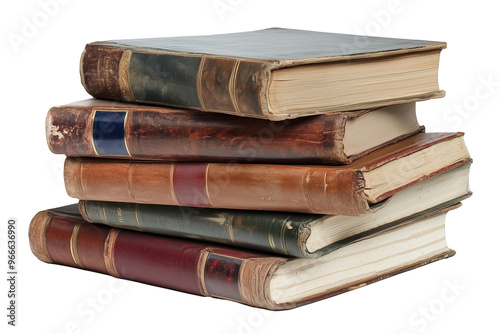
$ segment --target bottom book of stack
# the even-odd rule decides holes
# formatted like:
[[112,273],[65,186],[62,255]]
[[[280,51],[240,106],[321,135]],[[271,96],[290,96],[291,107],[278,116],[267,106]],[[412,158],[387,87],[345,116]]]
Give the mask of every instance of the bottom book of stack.
[[317,258],[303,258],[284,256],[198,240],[192,240],[136,231],[100,224],[89,223],[82,218],[77,204],[38,212],[32,220],[29,231],[30,245],[33,252],[41,261],[84,269],[111,275],[116,277],[199,295],[225,299],[257,307],[274,310],[289,309],[336,295],[451,256],[456,253],[447,246],[445,235],[445,222],[446,212],[460,206],[460,202],[451,205],[430,210],[367,236],[358,239]]

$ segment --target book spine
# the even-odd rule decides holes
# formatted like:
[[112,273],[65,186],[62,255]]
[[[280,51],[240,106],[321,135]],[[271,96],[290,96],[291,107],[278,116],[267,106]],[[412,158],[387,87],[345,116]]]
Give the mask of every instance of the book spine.
[[57,264],[104,273],[117,277],[198,295],[227,299],[254,306],[267,308],[274,307],[267,299],[266,286],[270,273],[286,260],[272,257],[262,258],[257,254],[240,250],[213,248],[204,244],[156,235],[113,228],[102,225],[89,224],[80,217],[68,217],[41,211],[33,218],[29,230],[30,245],[34,255],[44,262]]
[[278,212],[235,210],[220,210],[200,208],[124,203],[93,201],[79,201],[79,208],[83,218],[87,221],[94,223],[99,223],[117,227],[152,233],[194,239],[201,239],[256,250],[297,257],[313,257],[312,254],[308,254],[305,249],[305,243],[310,233],[309,225],[323,216],[314,215]]
[[270,71],[268,62],[207,56],[200,54],[185,54],[162,52],[149,52],[145,50],[135,50],[114,45],[92,43],[87,45],[82,55],[80,69],[82,83],[88,93],[95,97],[127,101],[183,107],[205,111],[212,111],[259,118],[273,118],[267,107],[267,98],[266,94]]
[[66,158],[64,173],[66,190],[69,196],[83,200],[89,200],[215,208],[280,211],[357,216],[372,211],[364,194],[364,179],[361,172],[348,168],[334,168],[315,166],[205,163],[173,163],[82,158]]
[[[48,146],[53,153],[77,157],[117,157],[128,159],[183,161],[242,162],[310,164],[345,164],[350,162],[352,158],[345,155],[342,142],[347,114],[326,115],[313,118],[304,118],[282,122],[274,122],[260,119],[248,118],[243,123],[240,117],[215,113],[197,113],[179,109],[167,108],[123,107],[62,106],[51,108],[47,114],[46,123],[46,134]],[[361,115],[365,112],[353,112],[357,115]]]

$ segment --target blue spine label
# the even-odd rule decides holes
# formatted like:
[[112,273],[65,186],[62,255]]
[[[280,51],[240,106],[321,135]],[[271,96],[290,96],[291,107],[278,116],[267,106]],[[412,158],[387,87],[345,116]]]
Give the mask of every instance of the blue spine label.
[[100,111],[96,110],[94,114],[92,132],[93,143],[97,155],[130,156],[125,140],[125,121],[127,113],[126,111]]

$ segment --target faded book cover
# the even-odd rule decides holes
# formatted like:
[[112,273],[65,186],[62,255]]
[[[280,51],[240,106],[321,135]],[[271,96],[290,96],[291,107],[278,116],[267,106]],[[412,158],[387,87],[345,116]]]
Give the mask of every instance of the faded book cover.
[[[445,96],[437,81],[439,54],[447,45],[442,42],[362,36],[278,28],[216,35],[116,40],[89,43],[85,48],[81,58],[81,78],[83,86],[94,97],[134,102],[184,107],[197,110],[227,113],[241,116],[280,120],[322,113],[361,109],[414,101],[418,101]],[[416,77],[411,75],[418,69],[420,74]],[[369,66],[375,63],[377,71]],[[295,80],[289,80],[287,75],[291,75]],[[381,82],[388,83],[383,88]]]

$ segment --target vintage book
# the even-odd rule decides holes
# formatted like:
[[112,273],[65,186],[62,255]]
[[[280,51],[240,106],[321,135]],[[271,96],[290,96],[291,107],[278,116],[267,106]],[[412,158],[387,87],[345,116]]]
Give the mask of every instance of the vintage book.
[[439,56],[446,43],[442,42],[362,36],[277,28],[263,30],[214,35],[118,40],[95,42],[86,45],[81,57],[81,81],[88,93],[95,97],[150,104],[178,106],[205,111],[219,112],[251,117],[279,120],[321,113],[361,109],[440,97],[445,93],[439,89],[438,78]]
[[458,203],[471,195],[469,188],[469,174],[470,164],[466,164],[411,186],[393,195],[383,208],[371,214],[357,217],[262,211],[232,210],[126,203],[95,201],[79,201],[79,212],[86,221],[152,233],[217,242],[244,248],[297,257],[315,258],[331,252],[344,245],[387,228],[401,224],[418,216]]
[[252,162],[306,164],[346,164],[380,147],[400,140],[423,130],[417,120],[414,103],[410,103],[357,111],[307,117],[279,122],[215,113],[206,113],[170,107],[156,107],[148,105],[128,104],[105,100],[91,99],[53,108],[47,113],[46,134],[49,148],[54,153],[80,157],[114,157],[128,159],[167,160],[171,161]]
[[258,307],[275,310],[292,308],[319,300],[366,285],[402,272],[454,255],[454,251],[447,247],[445,236],[445,219],[446,209],[437,214],[384,231],[371,237],[352,243],[316,259],[306,259],[276,256],[231,247],[116,228],[98,224],[90,224],[71,211],[77,209],[74,207],[42,211],[35,215],[30,224],[29,235],[31,250],[40,261],[95,271],[121,278],[204,296],[226,299]]
[[356,216],[374,211],[384,199],[413,184],[467,162],[470,158],[461,133],[419,133],[397,143],[383,147],[348,165],[337,166],[256,164],[232,163],[176,163],[161,161],[148,161],[93,158],[66,158],[64,169],[65,188],[69,196],[83,200],[89,200],[234,209],[285,211],[324,214]]

